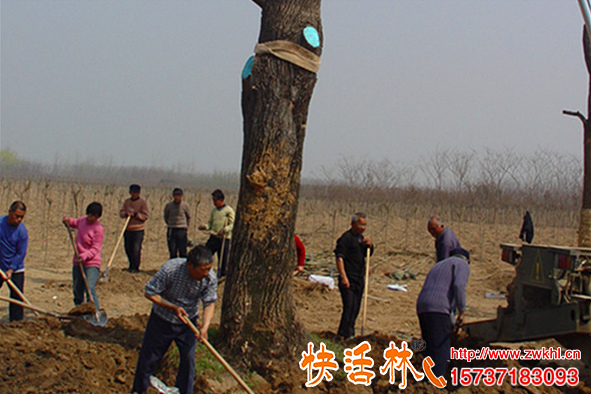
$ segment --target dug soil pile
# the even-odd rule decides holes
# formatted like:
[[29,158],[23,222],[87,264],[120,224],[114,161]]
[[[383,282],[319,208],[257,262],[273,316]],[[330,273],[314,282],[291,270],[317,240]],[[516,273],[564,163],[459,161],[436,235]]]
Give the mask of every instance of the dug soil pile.
[[[147,318],[146,313],[111,318],[105,327],[96,327],[83,320],[59,320],[55,318],[39,318],[8,324],[0,324],[0,393],[128,393],[132,383],[139,350]],[[369,355],[374,361],[373,371],[376,376],[369,387],[351,384],[344,373],[343,354],[337,354],[339,369],[331,382],[323,382],[314,389],[305,389],[305,372],[270,383],[260,379],[246,379],[258,393],[274,392],[385,393],[398,390],[401,373],[397,371],[395,385],[390,384],[387,375],[381,375],[379,369],[384,363],[383,352],[393,341],[399,348],[403,340],[410,344],[413,339],[410,335],[387,335],[377,332],[342,341],[331,330],[314,333],[316,351],[320,342],[332,343],[343,349],[354,347],[367,340],[373,347]],[[570,392],[575,393],[591,393],[591,373],[580,363],[570,363],[580,369],[582,383],[575,387],[512,387],[507,380],[502,386],[461,388],[448,386],[448,390],[461,392],[548,393]],[[231,393],[242,391],[225,371],[206,370],[200,372],[196,378],[196,392],[211,393]],[[536,366],[557,368],[558,364],[551,362],[530,362],[522,365],[514,361],[459,362],[452,362],[452,367],[481,367],[508,368],[526,366],[530,368]],[[301,304],[307,299],[321,300],[332,293],[322,286],[305,282],[296,282],[295,293]],[[404,391],[411,393],[437,393],[442,392],[426,381],[418,382],[407,372],[408,386]],[[169,385],[173,385],[177,367],[171,357],[165,357],[157,375]],[[455,343],[456,347],[478,348],[483,345],[469,340]],[[411,361],[418,372],[422,372],[422,356],[415,354]],[[551,339],[537,346],[558,346]],[[523,348],[533,347],[537,344],[520,344]],[[243,377],[250,374],[242,372]]]
[[136,315],[111,319],[105,327],[95,327],[82,320],[63,321],[53,318],[40,318],[36,320],[17,322],[7,325],[0,325],[0,357],[2,364],[0,371],[0,393],[105,393],[128,392],[132,382],[139,347],[147,320],[147,316]]
[[[434,262],[433,240],[426,231],[426,213],[419,218],[402,220],[393,216],[370,215],[367,233],[377,246],[372,260],[365,336],[358,336],[343,343],[335,337],[342,306],[339,292],[306,282],[308,274],[330,275],[334,262],[334,242],[349,226],[351,205],[343,213],[314,204],[302,205],[297,231],[306,246],[307,255],[306,274],[293,278],[293,294],[299,320],[316,341],[315,352],[319,341],[329,341],[339,347],[339,369],[331,382],[324,382],[314,389],[305,389],[306,372],[302,371],[291,377],[269,377],[267,382],[239,368],[239,373],[258,392],[305,392],[360,393],[398,391],[399,371],[394,386],[378,370],[384,363],[383,352],[392,340],[399,348],[402,340],[409,342],[421,336],[415,309],[416,301],[426,274]],[[158,194],[145,192],[154,213],[150,220],[142,252],[141,273],[133,274],[122,271],[128,265],[123,248],[119,248],[106,282],[99,282],[97,289],[101,309],[106,310],[109,320],[105,327],[95,327],[81,320],[61,320],[35,317],[31,311],[25,311],[25,322],[8,324],[8,305],[0,303],[0,393],[129,393],[150,305],[143,295],[144,285],[167,259],[166,228],[159,214],[170,197],[170,189]],[[30,239],[26,262],[25,296],[36,306],[63,314],[72,309],[71,245],[61,222],[61,216],[74,210],[58,209],[44,210],[47,204],[40,192],[38,202],[31,197],[25,223],[29,231]],[[513,267],[500,261],[499,241],[517,243],[521,216],[515,226],[503,225],[486,226],[471,222],[454,222],[449,224],[473,256],[467,292],[467,321],[495,318],[497,306],[506,306],[506,300],[487,297],[488,293],[501,294],[515,274]],[[376,376],[370,387],[355,385],[347,380],[342,363],[344,349],[357,346],[366,339],[370,343]],[[457,392],[553,393],[569,391],[590,393],[591,381],[589,370],[580,363],[574,363],[580,371],[582,383],[577,387],[511,387],[507,382],[503,386],[448,388]],[[196,380],[196,392],[221,393],[241,393],[239,387],[223,369],[202,365]],[[101,220],[105,230],[103,262],[113,250],[122,225],[117,211],[128,192],[124,189],[122,195],[104,200],[105,212]],[[536,243],[571,245],[576,238],[576,229],[544,228],[536,227]],[[556,362],[531,362],[519,364],[514,361],[473,363],[454,362],[451,367],[558,367]],[[166,357],[157,375],[167,384],[172,386],[176,372],[174,357]],[[409,374],[407,392],[441,392],[429,383],[417,382]],[[559,345],[553,340],[500,346],[529,349]],[[196,225],[208,217],[211,206],[194,204]],[[213,324],[219,324],[223,289],[220,285]],[[197,243],[205,243],[207,236],[193,230],[191,234]],[[416,353],[411,361],[420,372],[422,357]],[[407,292],[388,290],[390,283],[406,287]],[[61,201],[65,196],[56,194],[53,201]],[[361,315],[357,322],[357,334],[360,335]],[[465,347],[478,348],[481,344],[469,343]],[[210,201],[207,193],[201,196],[203,201]],[[8,296],[7,285],[0,292]],[[91,188],[86,196],[94,196]]]

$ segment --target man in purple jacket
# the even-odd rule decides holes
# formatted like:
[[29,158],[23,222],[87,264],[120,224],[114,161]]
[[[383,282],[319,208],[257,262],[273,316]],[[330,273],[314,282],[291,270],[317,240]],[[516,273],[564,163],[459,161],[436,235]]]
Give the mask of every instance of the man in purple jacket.
[[449,228],[444,226],[442,219],[438,216],[433,216],[429,219],[427,228],[429,233],[435,238],[436,258],[437,262],[449,257],[451,251],[457,248],[461,248],[460,242],[453,231]]
[[435,264],[428,273],[417,300],[416,308],[423,340],[426,342],[425,357],[430,356],[435,364],[433,369],[434,375],[441,376],[445,374],[450,356],[451,340],[451,334],[454,328],[451,317],[457,309],[457,316],[454,326],[459,327],[463,322],[466,306],[466,296],[465,292],[470,272],[469,263],[470,256],[468,251],[458,248],[451,251],[451,256]]
[[[21,201],[16,201],[11,204],[7,216],[0,217],[0,268],[22,293],[24,286],[24,261],[28,245],[28,234],[26,228],[22,222],[26,212],[26,205]],[[11,303],[9,309],[9,318],[11,322],[23,319],[23,307]],[[10,293],[10,298],[21,301],[21,299],[17,292],[11,288]],[[0,289],[4,282],[0,279]]]

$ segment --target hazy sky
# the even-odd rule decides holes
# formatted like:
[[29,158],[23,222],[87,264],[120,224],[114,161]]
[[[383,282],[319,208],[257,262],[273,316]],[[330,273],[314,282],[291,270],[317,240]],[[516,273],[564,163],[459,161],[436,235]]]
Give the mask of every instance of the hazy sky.
[[[582,122],[561,113],[564,108],[586,112],[588,77],[582,54],[582,17],[576,0],[322,0],[322,17],[325,40],[319,79],[311,102],[304,153],[304,176],[315,176],[321,166],[333,166],[341,156],[408,162],[437,149],[503,149],[507,146],[527,155],[542,148],[582,157]],[[242,151],[242,120],[240,110],[240,74],[257,41],[260,24],[260,9],[251,0],[1,0],[1,147],[13,150],[22,158],[52,163],[92,159],[126,165],[173,165],[181,162],[200,172],[239,171]]]

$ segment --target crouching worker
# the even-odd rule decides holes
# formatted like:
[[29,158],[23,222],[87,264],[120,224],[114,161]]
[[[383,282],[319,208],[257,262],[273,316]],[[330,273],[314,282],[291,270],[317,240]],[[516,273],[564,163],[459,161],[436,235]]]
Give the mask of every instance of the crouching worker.
[[144,335],[133,384],[132,392],[144,393],[150,385],[149,378],[153,373],[173,340],[179,349],[180,363],[175,385],[182,394],[193,393],[196,338],[190,327],[184,324],[180,317],[186,317],[196,325],[198,314],[199,301],[203,302],[203,315],[200,337],[207,340],[207,334],[214,312],[214,303],[217,299],[217,278],[212,269],[212,254],[206,247],[199,245],[190,251],[187,258],[169,259],[145,286],[145,296],[153,303],[151,312]]
[[470,273],[470,254],[466,249],[456,248],[451,251],[449,257],[436,263],[429,271],[417,300],[416,308],[418,316],[423,340],[426,342],[425,356],[430,356],[434,364],[433,373],[440,377],[447,373],[447,366],[450,358],[451,338],[454,327],[451,318],[452,314],[457,310],[458,314],[455,320],[455,328],[460,327],[463,323],[466,307],[466,288]]

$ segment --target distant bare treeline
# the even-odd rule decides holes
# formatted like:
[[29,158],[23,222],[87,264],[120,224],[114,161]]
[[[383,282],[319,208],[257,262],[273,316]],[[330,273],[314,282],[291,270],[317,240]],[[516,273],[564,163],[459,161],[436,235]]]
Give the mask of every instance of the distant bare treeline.
[[[325,237],[334,240],[348,227],[351,213],[365,210],[371,221],[372,239],[392,251],[417,253],[433,243],[425,228],[429,215],[438,214],[463,238],[478,258],[483,260],[498,255],[498,242],[516,242],[524,212],[529,209],[535,220],[537,242],[575,244],[582,190],[582,165],[576,158],[545,151],[526,156],[520,156],[511,151],[499,152],[488,150],[481,154],[471,151],[437,150],[420,158],[414,163],[400,163],[383,160],[341,158],[332,169],[323,168],[315,181],[303,180],[300,195],[296,231],[307,242]],[[87,202],[99,200],[111,215],[105,215],[104,221],[113,221],[112,228],[119,228],[117,211],[128,194],[128,184],[142,183],[142,194],[155,213],[151,222],[152,242],[148,242],[154,253],[166,248],[161,233],[164,225],[160,213],[170,198],[171,189],[178,186],[185,189],[185,199],[195,213],[194,227],[208,216],[211,189],[219,187],[225,190],[230,205],[237,206],[238,174],[194,175],[173,169],[102,166],[87,163],[49,166],[9,158],[0,160],[0,200],[5,214],[10,203],[16,199],[25,200],[30,207],[29,223],[40,224],[41,249],[46,252],[63,214],[82,215]],[[329,256],[333,243],[321,246]],[[199,234],[196,228],[191,228],[192,234]]]
[[531,155],[519,155],[510,150],[499,152],[488,149],[481,153],[451,149],[437,150],[419,158],[414,163],[402,163],[386,160],[341,158],[333,168],[322,168],[317,177],[322,180],[317,183],[303,186],[301,204],[308,199],[333,202],[324,206],[327,211],[324,221],[329,223],[355,210],[364,210],[392,224],[392,218],[401,218],[404,223],[404,246],[411,245],[414,234],[421,234],[429,215],[439,214],[448,222],[476,223],[479,227],[478,232],[483,240],[488,229],[494,229],[494,239],[502,226],[519,228],[524,212],[528,210],[533,213],[537,225],[555,229],[557,237],[561,233],[559,229],[577,229],[582,196],[582,163],[577,157],[541,150]]
[[125,185],[133,183],[141,183],[142,185],[175,187],[180,185],[184,187],[203,188],[214,188],[218,187],[236,189],[239,182],[238,174],[215,171],[211,173],[192,173],[180,165],[168,168],[156,167],[122,166],[117,166],[110,161],[99,163],[91,161],[75,163],[63,163],[45,164],[18,159],[15,154],[7,150],[2,150],[0,157],[0,173],[2,177],[13,179],[30,180],[44,180],[70,182],[80,182],[96,184],[105,184]]
[[354,189],[353,195],[362,195],[364,199],[379,196],[384,193],[402,195],[419,190],[430,193],[440,199],[447,195],[454,199],[459,198],[462,202],[474,204],[504,204],[517,205],[541,204],[554,207],[576,207],[580,205],[582,189],[582,165],[581,160],[571,155],[564,155],[542,149],[528,156],[518,154],[510,150],[499,152],[487,148],[481,153],[451,149],[439,149],[426,154],[415,163],[398,163],[386,159],[375,161],[365,158],[361,159],[341,158],[334,168],[322,168],[319,173],[320,183],[323,187],[344,188]]
[[[566,222],[561,224],[569,227],[575,219],[581,202],[582,184],[582,163],[578,158],[541,149],[531,155],[520,155],[511,150],[497,151],[486,149],[482,152],[453,149],[436,149],[409,163],[363,158],[340,158],[333,168],[320,168],[313,180],[306,179],[302,180],[302,195],[315,198],[326,198],[332,201],[340,200],[357,206],[369,203],[388,206],[395,204],[399,207],[426,205],[430,210],[447,211],[456,216],[463,216],[458,210],[472,212],[476,208],[491,209],[510,208],[552,212]],[[60,181],[118,185],[137,183],[144,185],[170,187],[178,186],[206,190],[219,187],[229,191],[238,191],[240,175],[232,173],[197,174],[186,172],[179,166],[175,168],[133,167],[116,166],[110,163],[96,164],[91,162],[47,165],[18,159],[10,151],[4,150],[0,162],[0,174],[5,179]]]

